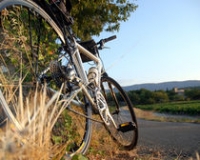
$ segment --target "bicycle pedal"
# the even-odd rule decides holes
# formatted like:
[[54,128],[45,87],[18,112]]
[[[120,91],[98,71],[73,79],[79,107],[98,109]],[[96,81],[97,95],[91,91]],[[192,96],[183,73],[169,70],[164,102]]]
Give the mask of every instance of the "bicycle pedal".
[[126,122],[121,124],[120,124],[118,128],[118,131],[125,132],[131,131],[136,129],[136,126],[131,122]]

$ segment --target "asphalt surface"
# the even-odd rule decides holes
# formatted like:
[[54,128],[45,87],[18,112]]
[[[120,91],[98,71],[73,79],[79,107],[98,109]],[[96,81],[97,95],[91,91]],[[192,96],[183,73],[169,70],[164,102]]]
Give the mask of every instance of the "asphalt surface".
[[192,157],[196,157],[196,152],[200,153],[200,124],[188,123],[166,122],[149,121],[145,120],[138,119],[139,133],[139,138],[138,145],[141,149],[143,152],[147,152],[147,154],[152,154],[152,152],[161,152],[169,157],[186,157],[184,158]]

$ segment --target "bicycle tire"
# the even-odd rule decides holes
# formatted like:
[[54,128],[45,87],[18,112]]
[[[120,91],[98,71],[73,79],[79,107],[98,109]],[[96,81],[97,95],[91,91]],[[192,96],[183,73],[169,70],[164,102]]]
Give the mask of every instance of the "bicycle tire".
[[[26,99],[32,97],[36,89],[35,85],[38,81],[38,77],[41,73],[51,61],[58,58],[57,50],[64,43],[64,37],[62,31],[48,14],[37,4],[30,0],[0,0],[0,45],[0,85],[0,104],[3,109],[1,112],[3,116],[0,116],[1,121],[5,121],[5,114],[10,121],[14,123],[19,130],[22,130],[26,127],[23,122],[23,118],[19,118],[17,112],[19,107],[17,106],[22,98],[23,102],[20,103],[24,104]],[[91,135],[91,120],[87,117],[91,117],[91,107],[87,101],[84,96],[82,96],[84,104],[81,109],[82,113],[85,117],[71,111],[67,109],[68,115],[73,114],[76,116],[71,117],[71,127],[72,125],[74,135],[81,135],[77,141],[70,139],[74,146],[71,147],[67,146],[68,150],[63,153],[64,157],[72,156],[77,153],[85,154],[89,146]],[[76,106],[72,105],[70,109],[76,110]],[[80,109],[79,105],[77,111],[78,113]],[[77,118],[81,116],[81,120]],[[59,137],[63,135],[55,135]],[[81,123],[78,126],[77,123]],[[82,128],[76,128],[82,126]],[[56,89],[59,90],[58,86]],[[81,97],[77,95],[76,97]],[[77,122],[76,124],[75,118]]]
[[113,124],[111,120],[109,125],[104,124],[106,128],[110,134],[120,145],[124,147],[124,149],[130,150],[134,148],[137,144],[138,138],[138,129],[137,120],[134,111],[133,106],[130,100],[127,95],[119,84],[113,79],[107,76],[103,76],[101,79],[101,89],[108,106],[109,110],[114,121],[117,126],[117,129]]

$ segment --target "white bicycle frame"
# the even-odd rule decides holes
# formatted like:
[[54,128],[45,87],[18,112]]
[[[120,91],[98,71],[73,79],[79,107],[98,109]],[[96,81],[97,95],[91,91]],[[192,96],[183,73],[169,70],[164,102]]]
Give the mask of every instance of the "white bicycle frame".
[[[76,42],[75,43],[76,47],[77,45],[77,50],[74,52],[76,52],[73,57],[72,57],[76,66],[78,71],[77,71],[81,78],[81,79],[85,85],[82,85],[83,92],[84,92],[90,102],[93,106],[97,105],[100,115],[104,121],[107,125],[111,125],[110,124],[109,118],[110,119],[117,130],[118,127],[115,122],[109,111],[107,103],[100,91],[100,85],[102,68],[102,64],[100,60],[101,59],[96,56],[95,56],[89,51]],[[89,83],[88,78],[84,69],[82,60],[80,54],[80,53],[89,58],[93,61],[95,62],[98,73],[98,81],[97,97],[97,101],[103,105],[102,107],[98,106],[98,104],[95,104],[93,99],[87,90],[85,86],[87,86]],[[72,99],[72,103],[76,103],[73,101]]]

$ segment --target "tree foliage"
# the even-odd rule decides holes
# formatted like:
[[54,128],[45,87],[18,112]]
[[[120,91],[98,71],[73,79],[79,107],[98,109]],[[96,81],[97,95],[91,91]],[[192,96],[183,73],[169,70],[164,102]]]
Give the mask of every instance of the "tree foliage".
[[146,89],[134,90],[128,91],[128,95],[133,104],[137,105],[138,104],[142,105],[147,104],[152,104],[170,102],[178,101],[193,100],[200,100],[200,89],[198,88],[186,88],[188,89],[183,89],[185,90],[184,95],[179,95],[178,93],[174,92],[174,89],[165,91],[164,90],[152,91]]
[[90,39],[92,35],[99,35],[103,30],[108,31],[119,31],[120,27],[120,23],[123,21],[127,21],[130,16],[131,12],[134,12],[138,6],[133,3],[134,2],[130,2],[127,0],[91,0],[71,0],[72,5],[72,9],[71,14],[74,19],[75,23],[73,26],[73,29],[76,35],[83,40]]
[[185,91],[185,95],[191,99],[192,100],[199,100],[200,98],[200,89],[196,88],[192,88],[194,89],[188,89]]

